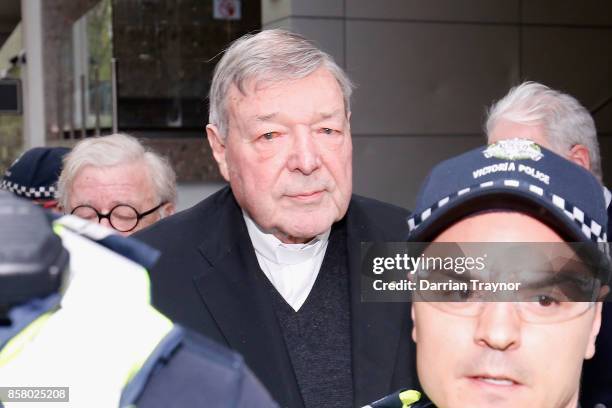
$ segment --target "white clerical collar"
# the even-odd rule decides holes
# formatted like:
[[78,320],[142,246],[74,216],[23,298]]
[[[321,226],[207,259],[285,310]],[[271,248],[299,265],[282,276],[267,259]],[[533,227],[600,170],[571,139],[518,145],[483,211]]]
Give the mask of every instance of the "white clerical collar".
[[251,241],[257,254],[276,264],[283,265],[293,265],[302,263],[313,258],[321,253],[326,247],[325,243],[329,240],[330,229],[318,235],[307,243],[301,244],[287,244],[282,242],[272,234],[264,231],[243,211],[243,215]]

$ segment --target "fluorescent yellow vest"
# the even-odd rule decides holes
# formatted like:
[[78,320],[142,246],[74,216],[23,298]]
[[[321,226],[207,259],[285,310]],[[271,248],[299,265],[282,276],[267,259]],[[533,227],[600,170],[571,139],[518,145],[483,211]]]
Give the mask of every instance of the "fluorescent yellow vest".
[[[8,387],[40,386],[69,387],[70,403],[52,403],[52,407],[118,407],[123,389],[140,369],[149,356],[173,327],[173,323],[150,306],[150,285],[147,271],[140,265],[75,232],[75,225],[83,225],[81,221],[76,221],[70,217],[64,217],[54,223],[54,230],[62,239],[63,244],[70,254],[70,281],[62,298],[60,308],[41,316],[15,337],[0,351],[0,385]],[[27,403],[15,403],[3,402],[5,407],[27,408]],[[108,233],[104,228],[94,231],[100,234]],[[46,404],[30,403],[35,407],[40,408]]]

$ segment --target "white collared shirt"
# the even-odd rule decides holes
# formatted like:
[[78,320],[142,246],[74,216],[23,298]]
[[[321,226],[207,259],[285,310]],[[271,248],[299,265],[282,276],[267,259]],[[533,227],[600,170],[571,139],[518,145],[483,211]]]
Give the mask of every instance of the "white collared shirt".
[[295,311],[299,310],[306,300],[316,280],[327,248],[330,230],[318,235],[309,242],[304,244],[286,244],[282,242],[272,234],[264,232],[243,210],[243,215],[251,241],[254,247],[258,262],[262,270],[272,284],[285,300]]

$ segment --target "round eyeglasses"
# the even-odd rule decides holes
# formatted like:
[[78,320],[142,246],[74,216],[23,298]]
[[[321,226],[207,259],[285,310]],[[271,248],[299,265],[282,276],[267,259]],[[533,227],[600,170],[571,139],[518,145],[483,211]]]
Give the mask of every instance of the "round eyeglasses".
[[110,226],[120,232],[129,232],[135,229],[141,219],[153,213],[167,203],[163,202],[158,205],[144,212],[140,213],[132,206],[125,204],[120,204],[115,206],[106,214],[101,213],[93,207],[88,205],[81,205],[74,208],[71,212],[71,214],[93,222],[97,220],[98,224],[104,218],[108,219]]

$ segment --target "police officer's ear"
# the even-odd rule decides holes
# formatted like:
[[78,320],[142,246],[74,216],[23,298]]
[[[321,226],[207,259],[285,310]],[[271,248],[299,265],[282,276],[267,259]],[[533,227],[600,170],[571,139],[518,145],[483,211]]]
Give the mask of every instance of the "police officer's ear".
[[568,155],[568,159],[573,162],[590,171],[591,171],[591,163],[589,153],[589,151],[587,147],[581,144],[575,144],[570,150]]
[[229,182],[229,175],[227,165],[226,157],[225,153],[226,153],[225,139],[226,135],[222,135],[219,130],[217,126],[209,123],[206,127],[207,137],[213,153],[213,155],[218,164],[219,170],[224,179]]
[[595,345],[596,339],[600,329],[601,324],[602,306],[602,302],[596,302],[594,307],[595,311],[595,316],[594,314],[593,322],[586,349],[584,358],[588,360],[588,359],[592,358],[595,353]]

